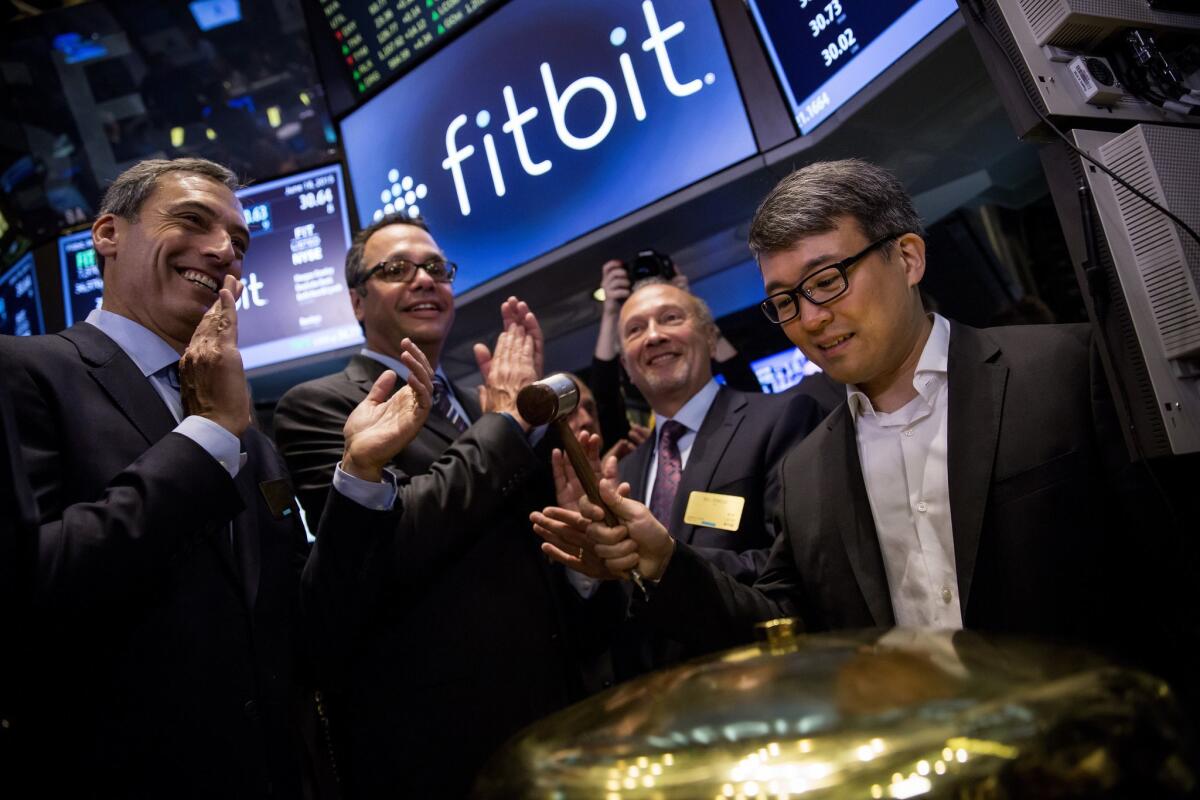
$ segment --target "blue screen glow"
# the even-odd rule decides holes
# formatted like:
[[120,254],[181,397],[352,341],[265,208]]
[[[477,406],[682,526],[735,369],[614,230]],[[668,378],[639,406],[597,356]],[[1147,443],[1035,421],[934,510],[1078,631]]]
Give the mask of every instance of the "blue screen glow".
[[85,319],[92,309],[99,307],[102,297],[103,283],[100,274],[98,258],[92,243],[92,233],[89,229],[60,237],[58,242],[64,299],[65,325],[69,327],[76,322]]
[[45,328],[35,269],[35,263],[32,253],[28,253],[17,261],[15,265],[0,275],[0,334],[17,335],[36,335],[46,333]]
[[342,133],[357,208],[364,225],[386,213],[420,211],[446,255],[460,266],[455,288],[460,293],[756,153],[755,143],[711,5],[693,0],[574,0],[567,14],[555,0],[514,0],[343,120]]
[[792,348],[751,362],[751,366],[765,393],[778,393],[798,384],[805,377],[822,371],[817,365],[808,360],[798,348]]
[[809,133],[958,9],[954,0],[779,0],[749,0],[751,8],[801,133]]

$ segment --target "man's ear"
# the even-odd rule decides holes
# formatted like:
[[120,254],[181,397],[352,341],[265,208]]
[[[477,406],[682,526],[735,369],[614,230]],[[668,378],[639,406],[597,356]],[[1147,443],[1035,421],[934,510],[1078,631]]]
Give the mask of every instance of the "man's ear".
[[116,214],[108,213],[98,217],[92,227],[92,240],[97,253],[106,259],[111,259],[115,257],[117,252],[119,234]]
[[349,289],[349,294],[357,322],[363,323],[365,314],[364,303],[365,297],[360,292],[358,287]]
[[926,248],[924,239],[916,234],[912,233],[906,233],[897,240],[899,255],[903,262],[908,287],[915,287],[922,279],[925,271],[926,261]]

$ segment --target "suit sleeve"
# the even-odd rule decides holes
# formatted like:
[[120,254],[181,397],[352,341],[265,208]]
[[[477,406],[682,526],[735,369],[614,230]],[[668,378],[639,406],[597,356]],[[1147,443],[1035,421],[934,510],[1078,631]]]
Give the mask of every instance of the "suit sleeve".
[[31,585],[34,604],[39,608],[94,613],[121,604],[135,604],[167,578],[166,564],[184,555],[219,524],[226,522],[242,510],[243,504],[229,473],[196,443],[182,435],[170,433],[115,476],[96,500],[64,506],[62,498],[68,495],[68,475],[61,448],[90,446],[85,442],[65,442],[32,375],[16,363],[6,370],[14,407],[18,410],[21,453],[38,506],[39,520]]
[[331,488],[334,470],[343,455],[344,446],[343,429],[346,420],[356,404],[328,389],[309,386],[303,386],[287,393],[280,401],[275,412],[275,440],[291,474],[297,497],[311,526],[320,521]]
[[517,427],[499,414],[487,414],[470,427],[434,464],[427,473],[401,478],[396,504],[391,512],[371,512],[333,492],[318,529],[317,539],[303,574],[302,593],[305,614],[327,667],[337,671],[340,658],[351,649],[359,631],[388,610],[405,605],[484,535],[512,493],[519,491],[537,465],[537,457]]
[[773,424],[758,466],[764,476],[761,523],[765,530],[756,536],[765,546],[738,551],[712,547],[692,546],[692,550],[707,559],[732,578],[746,585],[751,585],[763,574],[779,531],[775,515],[780,496],[782,471],[780,465],[785,455],[818,425],[823,415],[819,405],[811,397],[797,394],[791,396],[785,407],[778,414],[772,410]]

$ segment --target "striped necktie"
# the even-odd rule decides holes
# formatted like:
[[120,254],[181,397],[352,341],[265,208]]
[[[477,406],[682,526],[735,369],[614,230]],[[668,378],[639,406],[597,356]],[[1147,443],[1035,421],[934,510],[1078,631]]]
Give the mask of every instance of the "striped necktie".
[[433,394],[432,409],[444,417],[461,433],[467,429],[468,424],[457,411],[451,401],[451,391],[442,376],[435,374],[433,378]]

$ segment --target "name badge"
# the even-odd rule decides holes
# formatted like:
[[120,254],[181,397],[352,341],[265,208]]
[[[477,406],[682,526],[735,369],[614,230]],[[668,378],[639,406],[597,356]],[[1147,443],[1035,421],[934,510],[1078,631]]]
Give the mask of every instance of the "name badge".
[[686,524],[695,525],[732,531],[738,530],[746,499],[742,497],[694,491],[690,494],[684,518]]

